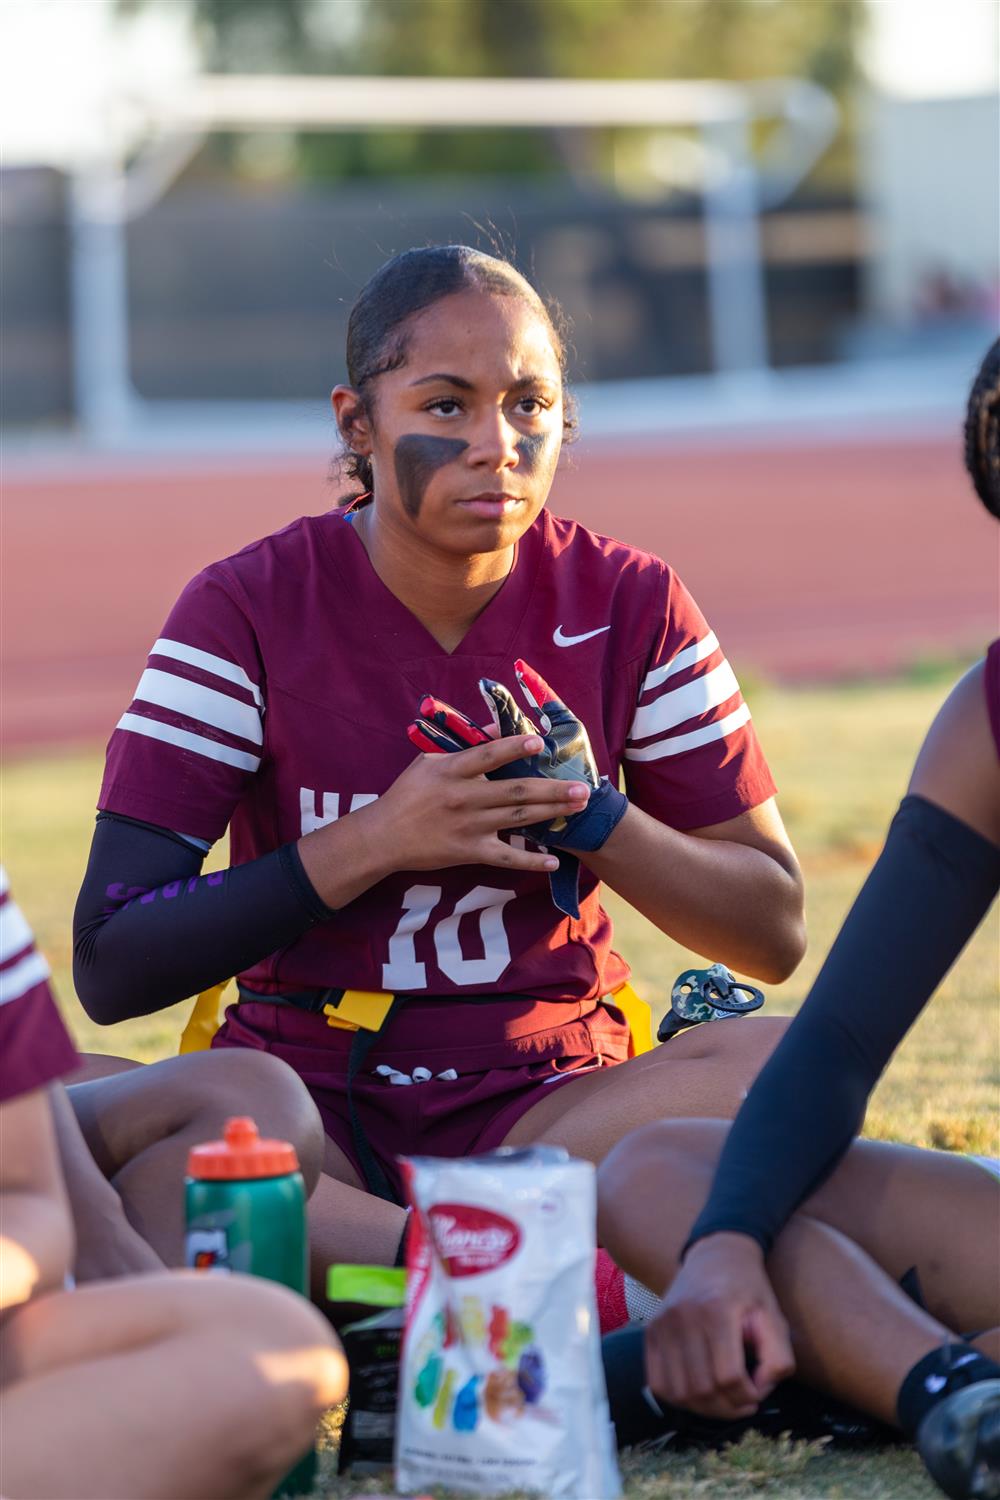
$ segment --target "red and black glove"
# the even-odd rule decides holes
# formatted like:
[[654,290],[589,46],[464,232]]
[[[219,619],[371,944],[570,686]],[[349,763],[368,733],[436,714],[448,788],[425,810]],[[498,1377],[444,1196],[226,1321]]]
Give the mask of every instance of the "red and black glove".
[[451,753],[490,742],[490,736],[458,710],[430,695],[425,695],[420,702],[418,715],[408,727],[407,734],[414,746],[425,753]]
[[[533,725],[504,684],[481,678],[479,686],[501,737],[536,734],[543,739],[543,750],[536,756],[521,758],[488,773],[490,779],[515,779],[537,777],[582,781],[592,788],[587,805],[577,813],[542,824],[528,825],[524,831],[537,842],[557,851],[561,866],[549,877],[553,899],[558,908],[571,917],[579,917],[578,885],[579,861],[569,849],[595,850],[603,846],[627,808],[627,799],[607,778],[600,775],[584,725],[530,666],[520,660],[514,664],[518,682],[529,704],[538,711],[540,728]],[[422,750],[449,751],[464,749],[490,738],[461,713],[431,696],[421,701],[420,716],[409,728],[409,739]]]

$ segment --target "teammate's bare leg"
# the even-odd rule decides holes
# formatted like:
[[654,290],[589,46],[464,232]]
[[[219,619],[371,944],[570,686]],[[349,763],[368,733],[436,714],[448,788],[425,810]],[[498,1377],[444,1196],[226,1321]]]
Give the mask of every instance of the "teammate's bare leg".
[[294,1143],[308,1192],[314,1187],[321,1168],[324,1137],[320,1118],[304,1086],[284,1063],[264,1053],[236,1049],[190,1054],[73,1085],[67,1090],[87,1145],[101,1170],[118,1192],[129,1221],[168,1266],[183,1264],[183,1196],[180,1190],[190,1146],[220,1136],[225,1120],[233,1115],[252,1114],[262,1132]]
[[521,1116],[506,1138],[506,1144],[550,1143],[565,1146],[572,1154],[599,1163],[626,1133],[660,1119],[733,1119],[749,1087],[789,1024],[784,1018],[747,1017],[737,1022],[696,1027],[636,1058],[559,1085]]
[[324,1167],[308,1205],[312,1298],[321,1305],[325,1299],[326,1271],[329,1265],[336,1262],[392,1265],[398,1256],[407,1216],[404,1208],[375,1196],[367,1191],[344,1152],[327,1137],[325,1145]]
[[67,1079],[67,1083],[79,1084],[87,1083],[144,1067],[143,1063],[137,1060],[114,1054],[84,1053],[81,1057],[80,1065]]
[[[802,1205],[802,1212],[843,1232],[897,1281],[913,1266],[918,1269],[921,1291],[929,1311],[947,1325],[967,1331],[1000,1325],[1000,1281],[996,1273],[996,1246],[1000,1239],[1000,1184],[979,1166],[955,1155],[876,1141],[857,1141],[826,1184]],[[722,1121],[670,1121],[637,1130],[610,1157],[600,1177],[603,1218],[610,1226],[617,1212],[628,1221],[628,1232],[653,1244],[662,1239],[667,1203],[670,1217],[682,1217],[674,1189],[708,1185],[728,1128]]]
[[[804,1379],[890,1422],[896,1422],[896,1401],[903,1378],[921,1357],[962,1333],[1000,1324],[1000,1289],[990,1251],[995,1244],[1000,1198],[995,1181],[974,1165],[939,1155],[858,1142],[830,1182],[787,1227],[768,1259],[768,1273],[792,1332],[797,1368]],[[661,1124],[636,1133],[609,1156],[599,1174],[599,1234],[617,1261],[657,1293],[665,1292],[674,1276],[685,1230],[707,1189],[726,1126],[711,1121]],[[918,1308],[898,1287],[897,1276],[916,1264],[929,1311]],[[992,1355],[996,1336],[990,1333],[979,1347]]]
[[[6,1316],[0,1384],[4,1406],[4,1490],[25,1500],[59,1497],[87,1500],[126,1495],[139,1500],[175,1500],[178,1495],[212,1495],[214,1500],[265,1500],[283,1473],[309,1448],[319,1414],[346,1394],[347,1364],[326,1322],[302,1299],[263,1280],[165,1275],[95,1285],[39,1298]],[[52,1442],[53,1413],[58,1414],[58,1441]]]

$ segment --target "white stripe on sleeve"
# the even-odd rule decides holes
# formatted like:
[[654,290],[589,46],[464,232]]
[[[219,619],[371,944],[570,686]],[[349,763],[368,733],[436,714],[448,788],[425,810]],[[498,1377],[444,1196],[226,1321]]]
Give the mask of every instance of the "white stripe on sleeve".
[[714,632],[710,632],[699,641],[683,649],[668,662],[654,669],[644,678],[641,693],[650,691],[671,676],[705,659],[718,649],[719,644]]
[[169,709],[255,743],[262,744],[263,737],[259,709],[206,686],[155,668],[148,668],[143,672],[134,698]]
[[259,687],[239,665],[208,652],[168,638],[157,638],[149,654],[166,656],[199,668],[248,689],[252,694],[259,708],[263,709],[263,702]]
[[5,868],[0,865],[0,897],[7,894],[9,890],[9,880]]
[[634,761],[648,761],[677,755],[727,736],[750,720],[750,712],[748,704],[744,703],[731,714],[720,720],[679,736],[668,737],[643,748],[625,750],[623,758]]
[[728,662],[723,660],[718,666],[680,686],[665,691],[653,703],[637,708],[629,734],[630,740],[637,740],[664,733],[675,726],[717,707],[739,693],[739,684]]
[[16,903],[9,899],[0,909],[0,962],[6,962],[19,952],[33,943],[33,932]]
[[257,771],[261,758],[186,730],[126,712],[119,721],[116,727],[121,730],[142,735],[195,752],[213,760],[247,771]]
[[0,1005],[6,1004],[18,999],[36,985],[47,980],[50,974],[49,966],[43,956],[36,951],[31,951],[21,961],[5,971],[0,971]]

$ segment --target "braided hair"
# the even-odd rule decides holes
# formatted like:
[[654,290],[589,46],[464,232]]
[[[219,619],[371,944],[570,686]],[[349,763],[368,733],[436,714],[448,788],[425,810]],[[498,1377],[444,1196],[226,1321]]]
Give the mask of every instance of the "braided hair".
[[[405,323],[412,317],[444,297],[469,289],[478,289],[498,295],[518,297],[529,305],[546,323],[562,375],[566,376],[566,351],[561,331],[566,324],[559,307],[548,305],[527,279],[508,261],[462,244],[409,249],[393,257],[372,276],[360,293],[350,313],[347,332],[346,361],[349,382],[360,395],[371,416],[369,389],[378,377],[400,367],[405,362],[407,349]],[[349,439],[344,440],[343,471],[369,492],[374,484],[370,457],[351,451]],[[576,430],[575,410],[571,399],[565,402],[564,435],[570,438]]]
[[1000,339],[997,339],[986,354],[970,393],[965,424],[965,464],[979,498],[994,516],[1000,518]]

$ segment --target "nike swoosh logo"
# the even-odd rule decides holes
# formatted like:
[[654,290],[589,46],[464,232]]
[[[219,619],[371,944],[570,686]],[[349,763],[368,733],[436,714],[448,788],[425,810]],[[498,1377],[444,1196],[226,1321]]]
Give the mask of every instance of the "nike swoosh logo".
[[562,647],[568,647],[588,640],[609,630],[610,624],[582,634],[569,636],[564,634],[561,624],[554,632],[553,640],[556,645]]

